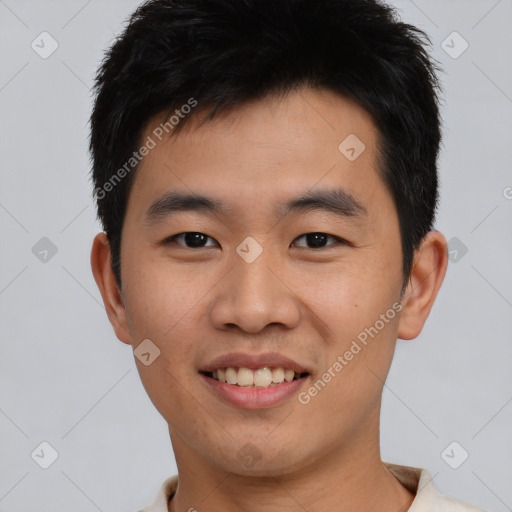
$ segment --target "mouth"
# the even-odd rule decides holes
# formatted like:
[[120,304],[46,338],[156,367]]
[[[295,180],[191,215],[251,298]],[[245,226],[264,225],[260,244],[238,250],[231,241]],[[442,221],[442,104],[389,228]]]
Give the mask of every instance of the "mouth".
[[267,388],[281,385],[284,383],[302,379],[309,376],[309,372],[297,372],[289,368],[264,366],[264,367],[253,369],[245,367],[234,367],[230,366],[208,371],[200,372],[205,376],[216,381],[239,387],[250,388]]
[[306,385],[312,374],[310,369],[283,355],[275,353],[256,354],[230,353],[217,358],[199,370],[199,374],[206,385],[206,389],[223,402],[235,407],[245,409],[258,409],[276,407],[288,400]]

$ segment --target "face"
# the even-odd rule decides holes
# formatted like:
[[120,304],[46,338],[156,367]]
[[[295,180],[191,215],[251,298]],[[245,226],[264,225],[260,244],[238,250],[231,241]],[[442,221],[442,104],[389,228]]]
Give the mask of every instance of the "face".
[[[392,359],[399,325],[402,257],[398,218],[392,198],[377,170],[377,131],[371,117],[357,105],[327,91],[305,89],[282,98],[255,102],[199,126],[195,117],[180,133],[158,143],[141,162],[131,190],[122,235],[121,258],[123,315],[116,328],[119,338],[136,348],[145,339],[152,362],[147,365],[136,359],[143,383],[153,403],[168,422],[175,453],[239,474],[276,475],[310,466],[377,439],[381,390]],[[161,119],[153,119],[142,139],[150,135]],[[185,200],[183,195],[207,198]]]

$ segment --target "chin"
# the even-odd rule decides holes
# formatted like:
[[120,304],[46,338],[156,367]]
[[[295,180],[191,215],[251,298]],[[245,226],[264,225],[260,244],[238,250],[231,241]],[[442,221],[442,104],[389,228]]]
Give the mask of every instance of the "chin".
[[288,451],[281,448],[270,453],[265,452],[265,450],[259,448],[254,444],[248,442],[245,446],[236,453],[234,457],[227,458],[223,457],[219,460],[215,460],[215,464],[221,467],[224,471],[242,476],[263,477],[277,477],[286,475],[295,472],[307,463],[301,464],[295,450],[292,448]]

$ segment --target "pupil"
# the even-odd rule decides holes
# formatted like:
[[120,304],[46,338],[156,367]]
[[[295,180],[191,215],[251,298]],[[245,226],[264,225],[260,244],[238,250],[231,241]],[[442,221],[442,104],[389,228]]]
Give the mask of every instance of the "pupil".
[[326,241],[326,239],[327,235],[322,233],[312,233],[307,235],[306,234],[309,243],[314,247],[322,247],[326,244],[322,243]]
[[200,247],[203,245],[202,242],[205,242],[206,236],[206,235],[200,233],[194,232],[190,233],[186,233],[185,236],[185,240],[186,244],[195,247]]

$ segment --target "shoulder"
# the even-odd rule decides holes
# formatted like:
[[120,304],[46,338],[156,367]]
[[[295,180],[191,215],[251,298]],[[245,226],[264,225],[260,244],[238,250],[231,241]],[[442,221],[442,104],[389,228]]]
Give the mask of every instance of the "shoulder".
[[[437,510],[443,510],[443,512],[485,512],[485,511],[466,502],[457,499],[450,496],[438,493],[437,499],[432,502],[431,505],[432,511]],[[415,509],[410,508],[411,512]]]
[[139,512],[168,512],[168,507],[167,505],[170,498],[176,490],[178,482],[178,476],[176,475],[166,479],[159,488],[158,492],[153,501],[150,505],[138,511]]
[[448,495],[446,495],[438,491],[428,471],[424,469],[397,465],[388,463],[383,463],[404,486],[414,494],[415,498],[411,506],[407,512],[485,512],[484,510]]
[[[481,509],[471,504],[440,492],[436,488],[430,475],[426,470],[422,469],[420,475],[418,487],[417,498],[414,502],[409,512],[437,512],[441,510],[444,512],[486,512]],[[418,500],[418,505],[415,509],[414,505]]]

